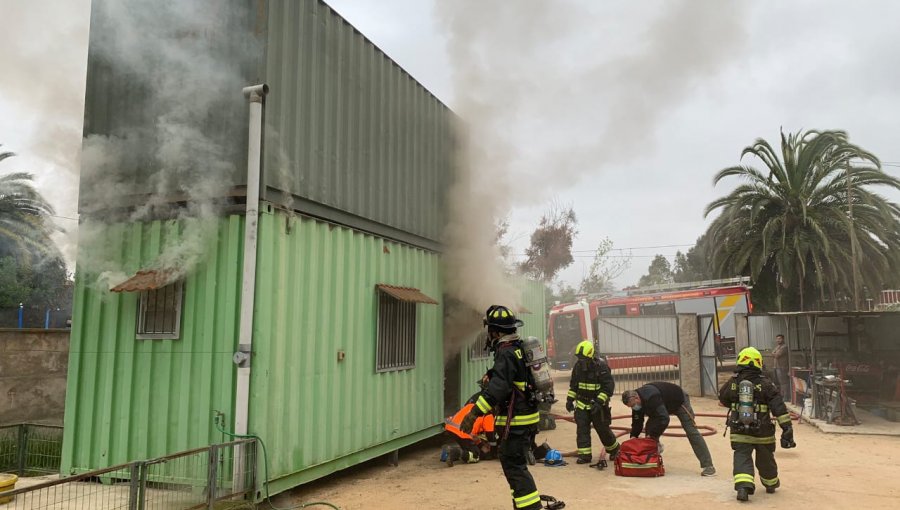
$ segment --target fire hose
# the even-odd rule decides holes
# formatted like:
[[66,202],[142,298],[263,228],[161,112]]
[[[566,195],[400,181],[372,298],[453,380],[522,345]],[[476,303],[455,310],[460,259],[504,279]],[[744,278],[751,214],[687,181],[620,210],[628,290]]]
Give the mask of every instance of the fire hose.
[[[717,428],[707,425],[695,425],[701,432],[701,436],[711,436],[717,434]],[[630,433],[631,428],[623,426],[612,426],[609,428],[615,432],[616,437],[620,437]],[[695,413],[693,416],[719,418],[726,419],[728,415],[724,413]],[[549,414],[555,419],[562,420],[575,423],[573,416],[554,414]],[[671,437],[687,437],[686,433],[682,432],[664,432],[662,436]],[[630,419],[631,415],[612,416],[612,420],[623,419]],[[561,453],[566,457],[572,457],[577,456],[577,451]],[[799,420],[799,415],[791,410],[790,415],[793,421]],[[672,425],[670,428],[684,429],[679,425]]]

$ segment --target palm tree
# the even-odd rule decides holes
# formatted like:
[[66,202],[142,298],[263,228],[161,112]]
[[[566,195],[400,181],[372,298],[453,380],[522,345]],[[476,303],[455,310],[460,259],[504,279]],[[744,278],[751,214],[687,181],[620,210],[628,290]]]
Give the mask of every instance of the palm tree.
[[817,293],[821,304],[826,303],[826,291],[834,307],[839,297],[853,296],[859,278],[874,292],[897,269],[900,244],[900,207],[874,191],[873,187],[884,186],[900,191],[900,180],[883,173],[878,157],[849,142],[845,131],[811,131],[786,135],[782,131],[780,155],[766,140],[760,139],[742,151],[742,156],[752,155],[764,164],[766,172],[744,165],[726,168],[715,174],[714,185],[732,175],[744,181],[727,195],[710,203],[705,210],[706,216],[717,210],[722,212],[708,228],[714,269],[719,274],[749,274],[754,280],[775,279],[780,309],[787,289],[796,289],[802,311],[810,291]]
[[[49,236],[58,229],[50,218],[54,213],[54,209],[32,185],[33,177],[30,173],[14,172],[0,176],[0,249],[10,256],[10,250],[30,258],[33,255],[58,255],[58,249]],[[13,156],[15,153],[0,151],[0,162]]]

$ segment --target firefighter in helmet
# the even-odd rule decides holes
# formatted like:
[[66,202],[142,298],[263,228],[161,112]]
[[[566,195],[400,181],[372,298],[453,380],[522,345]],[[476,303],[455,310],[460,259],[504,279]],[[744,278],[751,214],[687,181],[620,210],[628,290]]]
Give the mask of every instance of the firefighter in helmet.
[[610,429],[612,419],[609,398],[614,392],[614,381],[609,367],[605,361],[594,357],[594,345],[590,340],[584,340],[577,345],[575,351],[577,360],[572,370],[566,404],[567,411],[573,412],[577,428],[576,437],[578,452],[577,464],[590,463],[592,459],[591,440],[591,427],[595,430],[611,459],[615,459],[619,450],[619,444],[614,433]]
[[[495,425],[501,436],[499,455],[502,468],[512,493],[513,505],[516,510],[542,508],[541,501],[553,499],[539,494],[532,476],[527,469],[527,452],[532,444],[539,419],[536,399],[533,394],[534,381],[530,370],[526,365],[523,344],[516,330],[524,324],[506,306],[492,305],[486,312],[483,322],[488,331],[488,347],[493,352],[494,362],[487,386],[480,392],[471,411],[462,421],[459,428],[462,432],[470,433],[478,417],[490,413],[495,408]],[[563,508],[565,503],[558,502],[559,506],[548,506],[548,508]]]
[[731,445],[734,452],[734,486],[739,501],[748,501],[755,490],[753,453],[756,454],[755,465],[759,470],[760,480],[767,493],[773,493],[780,485],[774,453],[776,446],[774,417],[782,430],[780,441],[782,448],[795,448],[791,418],[778,387],[762,373],[762,356],[756,348],[748,347],[740,352],[737,359],[738,371],[719,389],[719,401],[730,409],[728,422]]

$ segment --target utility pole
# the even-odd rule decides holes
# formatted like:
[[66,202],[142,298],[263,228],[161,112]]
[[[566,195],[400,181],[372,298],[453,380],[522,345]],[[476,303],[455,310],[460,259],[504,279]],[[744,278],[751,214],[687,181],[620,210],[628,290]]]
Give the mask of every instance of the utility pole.
[[853,310],[858,312],[859,308],[858,264],[856,242],[855,223],[853,213],[853,204],[851,178],[851,165],[849,157],[847,163],[847,187],[848,215],[850,222],[851,262],[853,293]]

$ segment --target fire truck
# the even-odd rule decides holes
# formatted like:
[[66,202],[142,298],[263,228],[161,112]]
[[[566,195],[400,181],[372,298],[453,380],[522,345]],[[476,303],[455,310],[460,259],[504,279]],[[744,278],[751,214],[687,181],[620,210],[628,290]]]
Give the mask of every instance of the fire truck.
[[[615,294],[588,296],[574,303],[557,304],[549,311],[548,354],[553,366],[558,369],[569,369],[573,360],[575,346],[584,339],[593,339],[600,352],[604,350],[603,339],[598,337],[597,320],[601,317],[626,317],[672,315],[686,313],[712,316],[717,352],[733,356],[735,331],[735,313],[751,313],[749,277],[727,279],[659,285],[622,291]],[[634,368],[635,364],[678,365],[678,356],[674,355],[669,359],[664,355],[652,357],[609,356],[608,361],[611,368]]]

